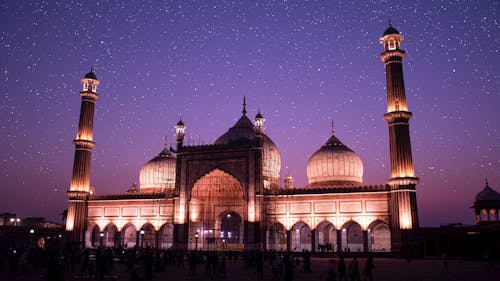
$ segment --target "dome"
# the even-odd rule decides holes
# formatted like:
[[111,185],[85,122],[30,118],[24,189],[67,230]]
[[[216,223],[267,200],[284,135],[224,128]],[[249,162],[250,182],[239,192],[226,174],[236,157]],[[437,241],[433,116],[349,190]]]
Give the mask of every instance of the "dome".
[[475,200],[476,202],[481,201],[500,201],[500,194],[494,190],[490,187],[489,186],[487,182],[486,181],[486,186],[476,195]]
[[165,145],[165,148],[161,151],[159,155],[155,157],[144,165],[141,169],[139,178],[140,184],[140,188],[141,192],[151,192],[160,191],[166,189],[171,189],[175,188],[176,170],[176,159],[171,153]]
[[345,145],[336,137],[333,134],[328,141],[317,151],[311,156],[308,162],[307,169],[308,186],[312,187],[321,186],[358,185],[362,185],[363,169],[363,164],[358,155]]
[[387,28],[383,34],[383,36],[389,35],[392,34],[400,34],[399,31],[390,25],[389,28]]
[[[236,124],[214,142],[215,145],[243,145],[252,143],[257,135],[257,133],[254,126],[250,120],[245,114],[236,123]],[[261,135],[263,140],[263,176],[265,181],[265,186],[269,187],[271,183],[277,185],[281,166],[281,157],[278,149],[274,142],[266,135],[262,133]]]
[[243,115],[236,123],[233,127],[232,127],[224,134],[215,141],[214,144],[219,145],[237,144],[244,143],[251,143],[256,136],[256,132],[252,123],[246,115]]
[[90,72],[86,74],[84,78],[87,78],[97,80],[96,74],[91,70]]

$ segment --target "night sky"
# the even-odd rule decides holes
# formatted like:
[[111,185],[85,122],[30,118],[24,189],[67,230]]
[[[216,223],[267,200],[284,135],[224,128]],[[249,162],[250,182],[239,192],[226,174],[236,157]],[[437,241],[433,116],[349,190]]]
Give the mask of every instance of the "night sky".
[[140,167],[160,152],[166,135],[173,146],[175,142],[173,127],[181,115],[187,127],[186,144],[210,144],[227,130],[241,115],[243,97],[246,96],[248,114],[252,119],[259,109],[266,119],[267,133],[277,145],[282,155],[282,174],[290,173],[296,179],[295,186],[306,186],[306,160],[329,138],[331,120],[335,121],[336,135],[360,156],[364,163],[364,184],[382,184],[389,176],[388,129],[383,117],[386,110],[385,74],[379,55],[383,49],[378,40],[388,25],[388,19],[405,37],[401,47],[408,53],[403,65],[409,110],[415,115],[410,124],[415,171],[420,180],[417,193],[420,222],[424,227],[455,222],[472,224],[474,220],[472,206],[475,194],[482,189],[486,178],[494,189],[500,192],[500,55],[499,1],[351,1],[258,1],[70,1],[3,1],[0,5],[0,212],[13,212],[21,216],[43,216],[59,222],[61,211],[67,207],[67,196],[74,156],[73,140],[76,134],[80,105],[80,80],[92,67],[101,83],[97,90],[100,95],[96,108],[94,137],[96,144],[93,155],[91,182],[97,193],[117,193],[126,191],[131,184],[138,181]]

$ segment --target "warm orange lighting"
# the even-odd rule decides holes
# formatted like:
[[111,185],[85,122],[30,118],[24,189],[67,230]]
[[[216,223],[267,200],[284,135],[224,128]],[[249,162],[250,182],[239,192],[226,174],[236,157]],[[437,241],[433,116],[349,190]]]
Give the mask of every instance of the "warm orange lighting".
[[399,209],[399,214],[400,228],[403,229],[412,229],[413,225],[412,221],[411,210],[410,197],[408,192],[402,192],[398,195],[400,196]]
[[66,231],[72,231],[74,228],[74,216],[69,214],[68,213],[66,224]]
[[196,204],[191,204],[189,215],[190,215],[190,220],[193,222],[198,222],[200,215],[200,205]]

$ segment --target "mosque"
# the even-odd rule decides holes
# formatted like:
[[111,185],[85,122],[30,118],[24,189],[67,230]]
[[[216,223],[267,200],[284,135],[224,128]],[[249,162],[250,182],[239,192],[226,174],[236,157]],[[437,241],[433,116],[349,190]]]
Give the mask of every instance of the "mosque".
[[126,192],[117,194],[95,194],[90,185],[91,154],[94,146],[93,135],[94,106],[99,96],[96,91],[99,81],[92,71],[82,79],[83,89],[80,93],[82,101],[77,135],[73,142],[75,146],[74,166],[70,185],[66,229],[70,241],[86,247],[113,246],[117,245],[161,248],[217,250],[236,250],[259,249],[263,250],[316,251],[323,250],[361,252],[398,252],[411,241],[413,231],[419,227],[416,200],[416,186],[418,179],[414,174],[410,140],[409,121],[412,116],[406,102],[402,63],[406,52],[399,47],[404,37],[391,25],[379,40],[384,49],[380,56],[386,70],[387,110],[383,117],[388,122],[390,154],[390,177],[387,182],[376,185],[363,185],[363,163],[359,156],[338,138],[333,129],[330,136],[325,136],[326,142],[309,158],[307,166],[308,186],[297,188],[293,186],[293,177],[287,176],[282,187],[279,183],[281,160],[278,147],[265,132],[265,117],[259,112],[252,121],[247,115],[245,101],[240,119],[212,144],[197,146],[183,145],[187,126],[180,120],[175,127],[177,145],[175,149],[165,146],[161,152],[142,167],[139,176],[139,187],[133,185]]

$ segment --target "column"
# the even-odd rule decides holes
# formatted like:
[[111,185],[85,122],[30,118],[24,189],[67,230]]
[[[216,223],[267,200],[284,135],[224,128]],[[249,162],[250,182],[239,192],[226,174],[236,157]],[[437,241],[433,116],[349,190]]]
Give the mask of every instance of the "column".
[[311,252],[314,253],[316,252],[316,229],[312,230],[311,231]]

